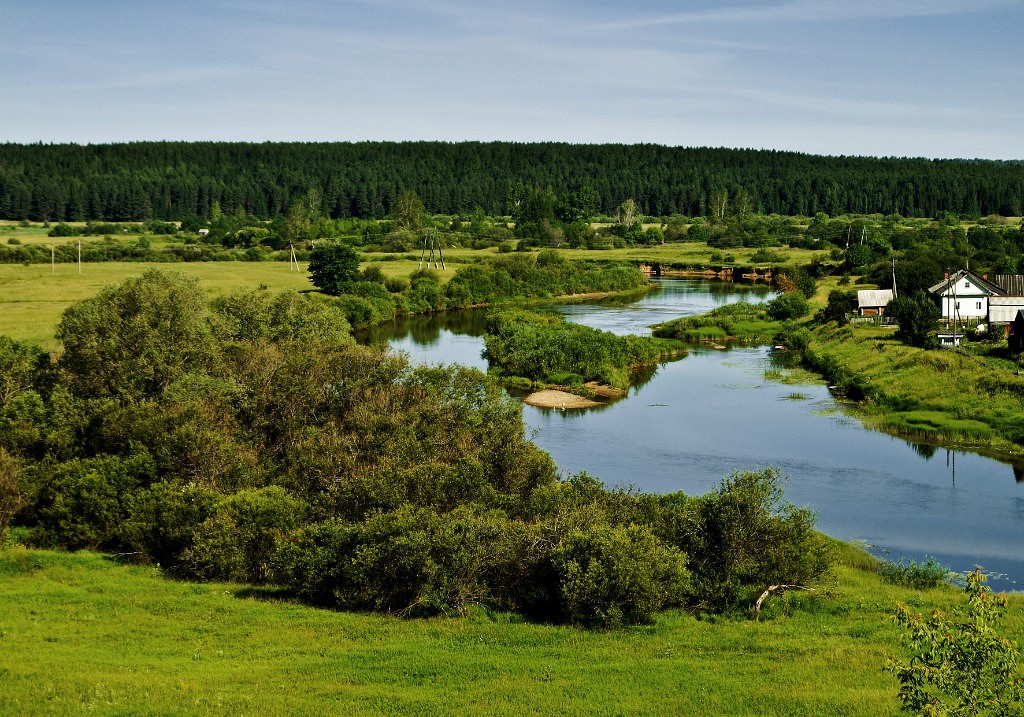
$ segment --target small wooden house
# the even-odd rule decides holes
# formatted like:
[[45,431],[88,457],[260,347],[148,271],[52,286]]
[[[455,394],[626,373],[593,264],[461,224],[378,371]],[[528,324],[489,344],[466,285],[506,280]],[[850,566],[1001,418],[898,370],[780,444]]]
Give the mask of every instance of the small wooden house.
[[863,316],[880,316],[884,315],[889,303],[894,297],[894,291],[891,289],[883,290],[859,290],[857,294],[858,308],[857,306],[858,315]]

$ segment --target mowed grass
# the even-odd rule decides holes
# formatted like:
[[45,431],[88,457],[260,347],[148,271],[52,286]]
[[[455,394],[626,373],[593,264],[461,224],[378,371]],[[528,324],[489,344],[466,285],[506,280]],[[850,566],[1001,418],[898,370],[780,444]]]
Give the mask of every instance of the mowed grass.
[[[897,715],[896,682],[881,670],[888,654],[903,654],[891,615],[896,602],[907,602],[921,612],[960,601],[952,587],[919,593],[883,584],[875,574],[844,565],[824,590],[769,599],[762,622],[742,618],[701,619],[681,610],[661,614],[653,625],[608,632],[524,622],[515,616],[478,611],[469,616],[413,620],[314,609],[234,584],[180,582],[163,577],[157,568],[119,564],[101,554],[39,551],[16,546],[0,553],[0,714],[35,715],[245,715],[450,715],[714,714],[719,715]],[[1014,597],[1008,630],[1019,639],[1022,631],[1022,600]]]

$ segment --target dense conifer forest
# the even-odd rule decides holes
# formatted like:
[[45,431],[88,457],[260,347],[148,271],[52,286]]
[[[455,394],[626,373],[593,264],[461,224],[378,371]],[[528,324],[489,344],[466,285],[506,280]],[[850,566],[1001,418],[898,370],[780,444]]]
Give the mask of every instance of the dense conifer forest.
[[1021,215],[1024,195],[1024,162],[903,158],[829,157],[779,151],[668,147],[657,145],[577,145],[561,143],[460,143],[418,142],[304,143],[142,142],[85,146],[72,144],[0,144],[0,215],[2,219],[46,221],[110,221],[175,220],[240,212],[266,219],[285,215],[291,204],[313,190],[322,198],[321,213],[332,218],[379,218],[392,213],[401,194],[414,191],[431,213],[458,214],[480,209],[491,215],[514,215],[523,192],[538,188],[551,191],[568,214],[581,207],[609,215],[624,201],[633,198],[642,214],[704,216],[713,213],[716,195],[749,197],[752,211],[788,215],[839,214],[898,214],[906,217],[937,216],[948,211],[963,216]]

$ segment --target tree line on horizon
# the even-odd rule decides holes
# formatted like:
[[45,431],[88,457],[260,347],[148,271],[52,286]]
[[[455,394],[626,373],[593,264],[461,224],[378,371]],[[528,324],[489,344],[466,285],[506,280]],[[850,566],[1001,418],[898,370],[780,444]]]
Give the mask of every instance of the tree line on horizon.
[[493,216],[515,216],[523,193],[538,189],[553,193],[567,211],[612,216],[625,200],[634,200],[640,213],[649,216],[714,216],[720,197],[744,196],[756,213],[811,216],[821,211],[833,216],[849,213],[933,217],[949,212],[965,217],[1024,214],[1024,161],[820,156],[771,150],[673,147],[650,145],[488,142],[422,142],[296,143],[151,142],[87,145],[65,144],[0,144],[0,218],[10,220],[61,221],[180,221],[195,217],[211,219],[219,212],[242,213],[266,219],[285,216],[292,205],[313,193],[320,198],[319,213],[328,218],[380,218],[393,215],[403,194],[416,193],[431,214],[465,215],[479,209]]

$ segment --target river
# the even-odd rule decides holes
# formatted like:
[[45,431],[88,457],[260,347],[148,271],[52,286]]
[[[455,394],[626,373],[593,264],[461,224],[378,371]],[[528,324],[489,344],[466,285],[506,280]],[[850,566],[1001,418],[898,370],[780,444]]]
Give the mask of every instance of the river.
[[[776,466],[788,477],[784,492],[789,501],[815,509],[820,530],[841,539],[862,542],[875,554],[893,560],[923,560],[930,557],[958,572],[982,565],[995,589],[1024,590],[1024,487],[1018,467],[976,454],[918,445],[868,429],[821,384],[791,385],[778,380],[779,372],[767,347],[720,350],[696,348],[684,359],[664,364],[625,399],[591,411],[563,411],[524,406],[523,417],[533,441],[552,455],[564,475],[585,471],[612,485],[631,485],[648,492],[705,493],[733,471]],[[562,305],[557,308],[571,320],[620,334],[649,334],[649,325],[679,316],[696,314],[735,300],[762,301],[772,296],[766,287],[680,279],[660,281],[657,289],[634,301]],[[482,351],[483,312],[458,312],[407,320],[375,331],[374,340],[385,340],[417,361],[466,364],[487,370]]]

